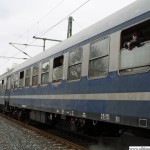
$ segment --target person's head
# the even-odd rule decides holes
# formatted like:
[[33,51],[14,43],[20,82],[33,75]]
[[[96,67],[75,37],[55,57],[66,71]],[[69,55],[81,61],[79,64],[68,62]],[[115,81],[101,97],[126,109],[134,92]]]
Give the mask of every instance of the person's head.
[[137,39],[141,37],[142,37],[142,33],[138,31],[137,31],[132,34],[132,38],[136,40]]
[[138,39],[139,35],[137,32],[135,32],[132,34],[132,38],[135,40]]
[[64,57],[60,58],[60,63],[63,64],[63,58]]

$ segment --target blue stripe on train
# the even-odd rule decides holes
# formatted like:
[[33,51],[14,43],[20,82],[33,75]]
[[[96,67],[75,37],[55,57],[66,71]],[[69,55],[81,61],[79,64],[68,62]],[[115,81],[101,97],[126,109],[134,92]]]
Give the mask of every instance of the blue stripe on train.
[[110,72],[106,78],[99,79],[89,80],[88,81],[87,77],[82,77],[80,81],[75,82],[71,82],[71,83],[66,81],[62,81],[62,83],[58,85],[50,84],[49,84],[46,86],[40,86],[32,88],[33,87],[27,88],[19,89],[11,91],[11,95],[46,95],[50,94],[54,95],[65,94],[84,94],[89,93],[87,94],[98,93],[114,93],[141,92],[150,92],[150,72],[139,74],[123,76],[119,76],[117,72]]
[[[40,86],[36,88],[27,88],[19,89],[10,94],[13,95],[44,95],[53,94],[51,95],[57,94],[55,95],[64,94],[84,94],[89,93],[87,94],[94,93],[111,93],[144,92],[150,92],[150,72],[145,73],[141,74],[132,75],[124,76],[118,76],[117,72],[111,72],[113,73],[109,73],[107,77],[102,79],[92,80],[87,80],[87,77],[83,77],[80,81],[81,82],[75,82],[69,83],[65,81],[62,82],[62,84],[56,86],[50,84],[47,86]],[[122,101],[116,100],[118,101],[112,100],[48,100],[24,99],[26,100],[20,99],[13,99],[15,100],[10,99],[10,104],[14,103],[22,105],[32,106],[33,108],[37,107],[52,108],[56,108],[70,110],[74,110],[84,112],[102,113],[106,113],[118,115],[130,116],[150,118],[150,98],[146,101],[134,101],[136,100],[130,101],[126,100]]]
[[101,100],[97,101],[99,100],[47,100],[23,99],[12,99],[10,105],[11,103],[15,104],[16,103],[22,105],[32,106],[32,108],[40,107],[47,108],[53,108],[78,111],[81,112],[102,113],[105,113],[117,115],[128,116],[137,117],[150,118],[150,102],[148,101],[118,101],[110,100],[112,101]]

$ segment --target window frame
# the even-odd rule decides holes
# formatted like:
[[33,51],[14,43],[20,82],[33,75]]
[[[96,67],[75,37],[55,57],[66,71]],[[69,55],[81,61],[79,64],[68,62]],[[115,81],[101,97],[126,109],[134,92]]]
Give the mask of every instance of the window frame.
[[[83,60],[83,47],[79,47],[75,49],[74,49],[68,53],[68,60],[67,73],[67,82],[77,82],[81,80],[82,76],[82,72]],[[80,78],[72,80],[68,80],[69,68],[69,67],[78,66],[76,65],[81,65],[81,67]],[[76,51],[81,51],[81,58],[80,62],[76,62],[70,65],[69,63],[70,59],[70,54]]]
[[[43,63],[41,65],[41,84],[43,85],[44,84],[48,84],[49,82],[50,68],[50,61],[49,60],[47,61],[43,61]],[[46,83],[42,83],[42,76],[46,74],[48,74],[48,81]],[[48,63],[48,70],[45,72],[42,71],[43,67],[43,64],[45,64]]]
[[[56,83],[61,81],[62,79],[63,81],[64,72],[64,57],[65,59],[64,55],[60,55],[60,56],[54,58],[53,60],[52,73],[52,83]],[[56,79],[56,81],[53,77],[54,71],[56,68],[60,68],[58,69],[62,68],[62,78]],[[58,57],[59,58],[61,59],[59,60],[63,59],[63,63],[62,61],[60,64],[58,62],[59,65],[55,67],[55,62],[57,58],[59,61]],[[61,63],[62,63],[62,64],[61,65]]]
[[[14,89],[17,89],[19,87],[18,83],[19,85],[18,81],[19,79],[18,72],[16,73],[14,73],[14,81],[13,79],[14,83]],[[18,84],[15,84],[16,83]]]
[[[30,86],[31,74],[31,67],[29,68],[27,68],[25,72],[25,87],[29,87]],[[26,82],[29,78],[29,85],[26,85],[27,82]],[[27,73],[28,69],[30,74],[28,76]]]
[[[40,67],[38,64],[36,65],[34,65],[32,71],[32,86],[34,87],[38,86],[39,75]],[[33,85],[33,78],[34,78],[37,77],[37,84],[35,85]],[[38,70],[37,74],[34,74],[34,68],[37,67],[38,69]]]
[[2,90],[2,81],[0,79],[0,93]]
[[[95,40],[90,43],[89,48],[89,53],[88,68],[88,75],[87,76],[88,80],[101,79],[102,79],[107,77],[109,72],[109,68],[110,54],[110,36],[108,35],[106,36],[105,36],[101,38]],[[97,60],[98,59],[102,59],[106,57],[108,57],[108,61],[107,66],[108,64],[107,68],[107,72],[106,75],[102,76],[90,77],[89,74],[90,61]],[[108,54],[107,54],[100,56],[92,58],[90,58],[91,45],[94,43],[96,43],[104,40],[107,39],[108,39]]]
[[[24,70],[23,70],[19,72],[19,88],[22,88],[24,86],[24,82],[25,74]],[[20,85],[21,84],[23,85]]]
[[[143,28],[143,26],[148,24],[150,23],[150,19],[146,19],[146,20],[137,23],[122,30],[120,34],[120,47],[119,56],[119,60],[118,75],[121,76],[132,75],[136,74],[145,73],[150,71],[150,65],[138,66],[137,66],[130,68],[131,67],[123,69],[121,67],[121,51],[125,50],[127,49],[123,48],[123,43],[131,40],[131,38],[130,36],[130,40],[126,40],[128,41],[124,40],[132,34],[130,33],[132,33],[137,30],[137,31],[141,31],[143,34],[143,32],[148,34],[145,35],[150,35],[145,31],[143,31],[149,28],[149,26],[146,26],[146,28]],[[145,43],[144,44],[150,41],[150,37],[145,38],[145,41],[141,43]],[[131,51],[134,50],[133,48]],[[142,31],[140,30],[143,29]]]
[[6,78],[3,78],[2,81],[1,86],[2,84],[1,88],[2,86],[2,91],[6,89]]

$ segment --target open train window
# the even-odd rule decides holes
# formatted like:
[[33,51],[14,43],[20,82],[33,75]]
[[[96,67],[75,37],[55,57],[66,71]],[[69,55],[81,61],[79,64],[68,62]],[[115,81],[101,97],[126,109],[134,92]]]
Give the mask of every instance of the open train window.
[[31,68],[29,68],[27,69],[26,70],[25,83],[25,87],[28,87],[30,84],[30,80],[31,72]]
[[2,88],[4,91],[5,87],[5,80],[3,78],[2,83]]
[[95,41],[90,44],[90,51],[89,66],[88,77],[92,79],[98,78],[102,78],[107,76],[108,71],[109,59],[109,39],[110,38],[107,37],[103,38],[99,40]]
[[41,83],[44,84],[48,83],[49,81],[49,62],[45,62],[42,64],[42,68],[41,79]]
[[[146,21],[140,23],[133,26],[122,31],[121,36],[120,60],[119,71],[120,75],[126,75],[140,73],[146,72],[150,70],[150,27],[149,29],[150,24],[150,20],[146,20]],[[139,46],[136,46],[131,49],[124,48],[124,43],[129,41],[133,38],[131,36],[134,32],[138,32],[142,34],[143,41],[141,42]]]
[[69,57],[68,68],[68,73],[67,77],[68,81],[72,81],[79,80],[81,78],[82,62],[82,57],[83,53],[82,55],[83,51],[81,47],[69,53]]
[[55,82],[60,81],[63,77],[63,68],[64,56],[62,56],[64,55],[60,56],[54,59],[53,66],[53,82]]
[[39,70],[39,66],[34,66],[33,69],[32,80],[32,84],[33,86],[37,86],[38,84],[38,80]]
[[23,85],[24,73],[24,71],[22,71],[21,73],[20,71],[19,80],[19,87],[22,87]]

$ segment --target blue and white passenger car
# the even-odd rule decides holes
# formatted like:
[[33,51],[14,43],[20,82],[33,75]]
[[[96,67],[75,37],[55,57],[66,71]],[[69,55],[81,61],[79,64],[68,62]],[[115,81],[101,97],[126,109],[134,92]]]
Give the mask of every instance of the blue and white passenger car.
[[[46,123],[48,118],[50,120],[52,115],[58,115],[62,118],[74,118],[93,121],[93,125],[97,122],[105,122],[142,128],[150,129],[150,0],[138,0],[130,5],[109,16],[88,28],[34,57],[21,64],[10,72],[0,77],[1,89],[0,104],[3,105],[7,103],[12,108],[16,108],[29,110],[30,119]],[[131,50],[123,48],[123,43],[131,40],[131,34],[135,31],[140,31],[143,33],[145,40],[140,47],[136,47]],[[5,86],[9,84],[11,86]]]

